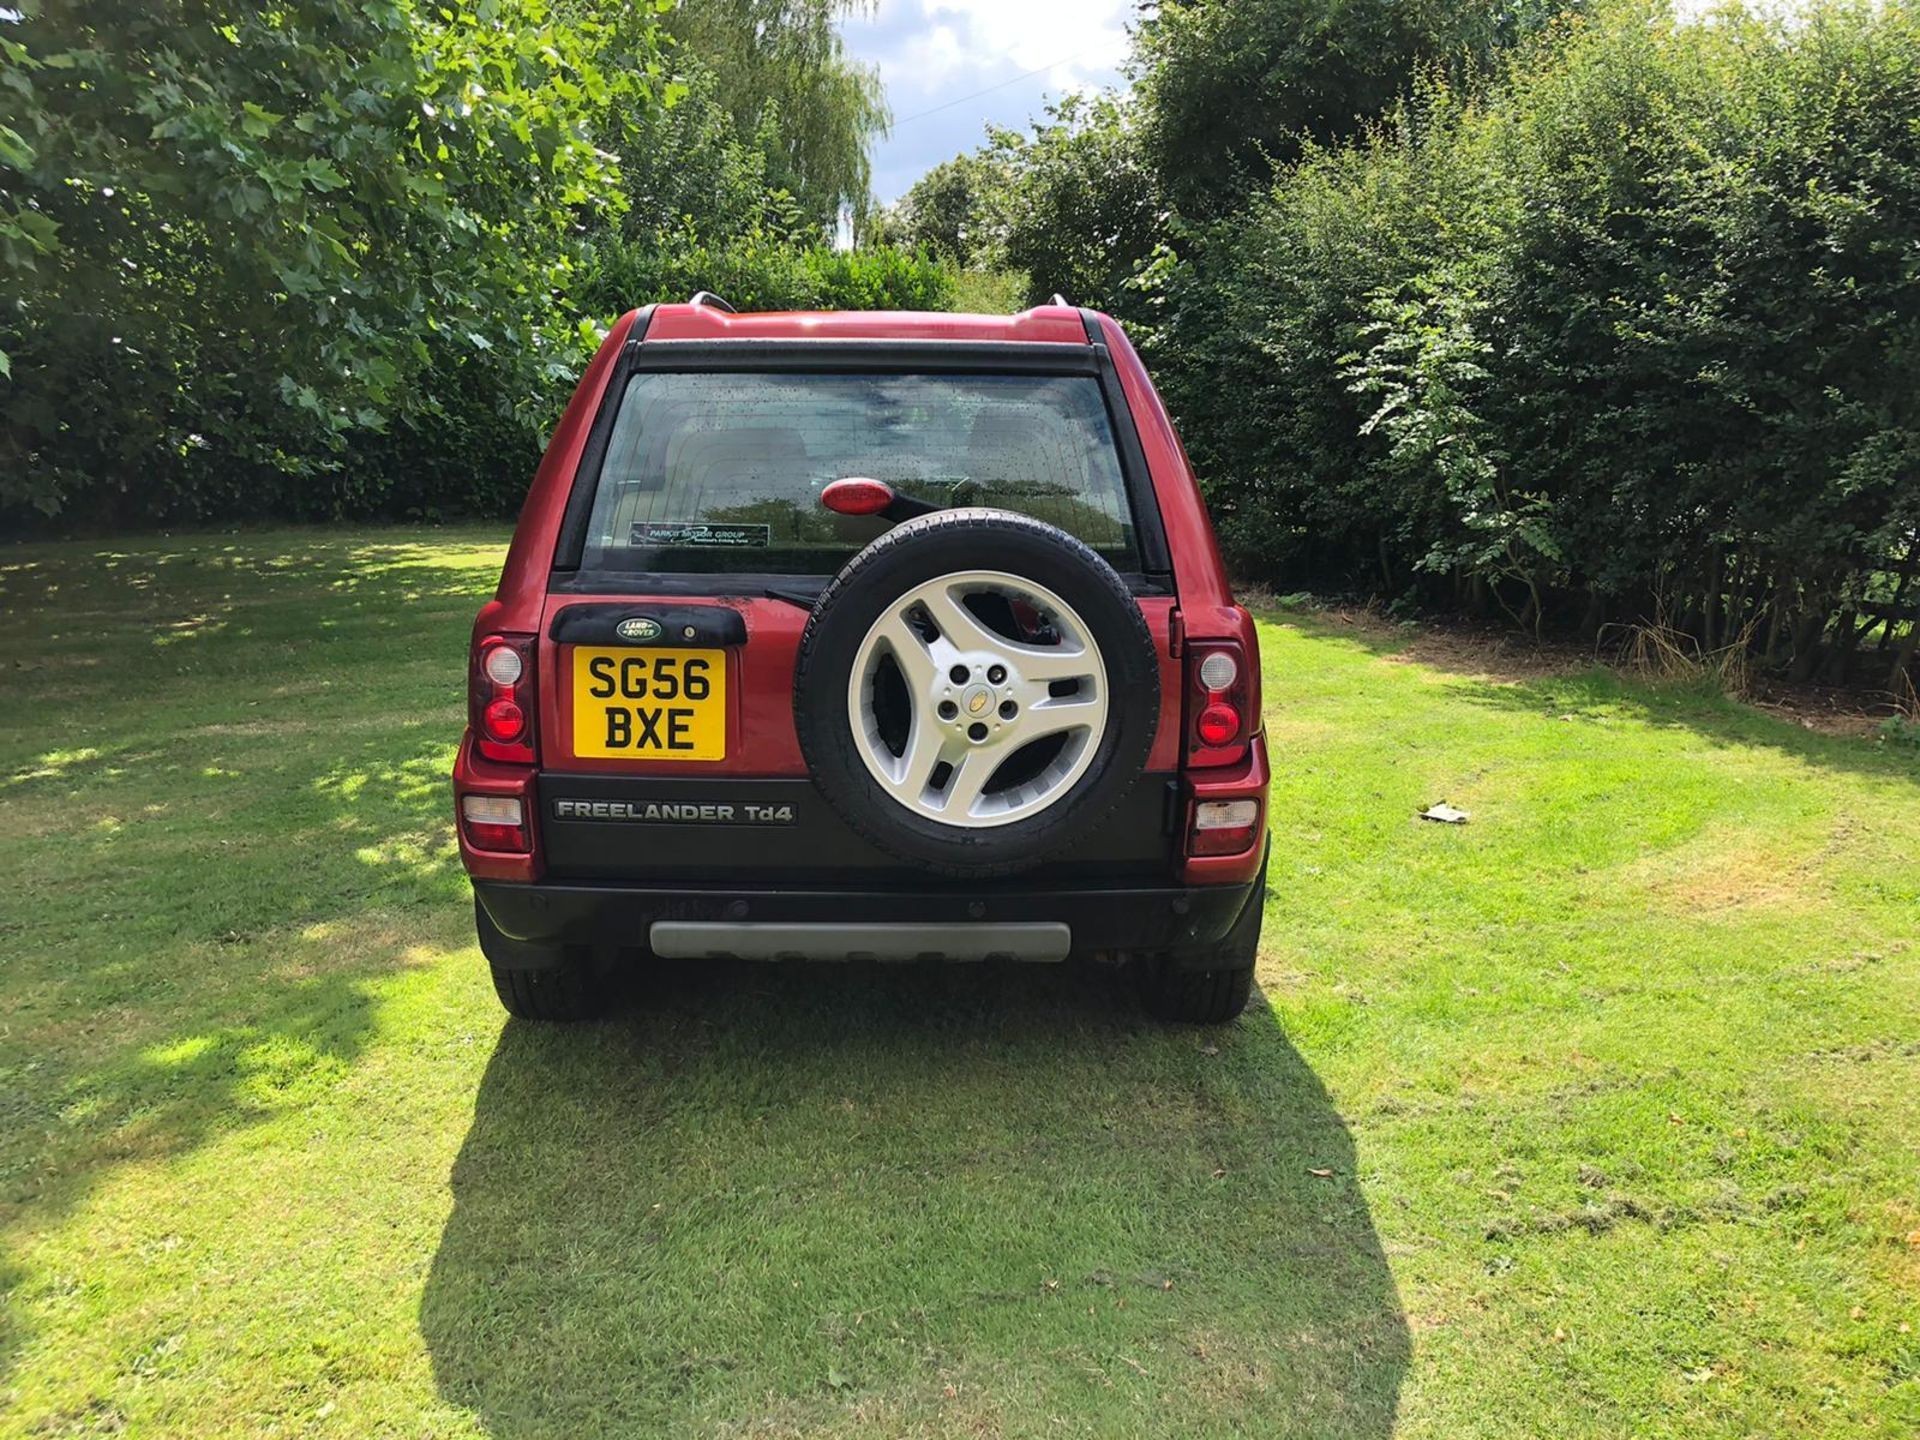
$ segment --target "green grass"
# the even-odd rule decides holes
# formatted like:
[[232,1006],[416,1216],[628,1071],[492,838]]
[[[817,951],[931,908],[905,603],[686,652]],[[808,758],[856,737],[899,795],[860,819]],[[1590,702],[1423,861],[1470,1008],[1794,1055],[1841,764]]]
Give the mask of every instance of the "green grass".
[[[0,550],[0,605],[10,622],[0,740],[0,1434],[761,1435],[1893,1436],[1920,1423],[1920,757],[1906,747],[1823,737],[1731,705],[1634,689],[1602,674],[1504,682],[1413,662],[1400,634],[1290,613],[1263,624],[1277,835],[1260,995],[1239,1025],[1218,1034],[1148,1025],[1113,979],[1073,972],[741,967],[677,973],[656,1000],[605,1024],[566,1031],[503,1024],[473,943],[443,781],[461,719],[464,629],[502,553],[492,532],[292,533]],[[1416,821],[1414,809],[1442,797],[1474,813],[1460,829]]]

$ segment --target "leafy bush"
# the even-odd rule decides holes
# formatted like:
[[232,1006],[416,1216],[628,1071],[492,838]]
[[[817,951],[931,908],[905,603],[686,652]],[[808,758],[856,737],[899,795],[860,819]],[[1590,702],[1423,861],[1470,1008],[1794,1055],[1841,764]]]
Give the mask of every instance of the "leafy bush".
[[1484,98],[1464,98],[1436,76],[1354,146],[1309,151],[1243,214],[1160,256],[1143,277],[1157,321],[1150,344],[1239,566],[1256,575],[1291,575],[1509,612],[1529,625],[1651,620],[1685,631],[1707,653],[1745,636],[1757,659],[1839,678],[1863,670],[1862,646],[1879,643],[1881,666],[1910,653],[1920,541],[1920,273],[1911,264],[1920,236],[1920,26],[1912,9],[1835,4],[1780,23],[1729,12],[1689,25],[1629,4],[1566,23],[1528,47]]
[[873,74],[846,58],[836,27],[842,0],[801,0],[773,7],[712,0],[632,7],[621,0],[286,0],[251,8],[156,0],[141,5],[0,7],[0,54],[9,102],[0,136],[0,521],[10,529],[512,510],[543,436],[606,322],[631,303],[705,287],[735,290],[745,303],[939,303],[944,273],[916,257],[835,257],[821,248],[842,206],[865,206],[868,138],[885,119]]
[[421,413],[415,374],[439,351],[496,355],[526,390],[550,355],[575,342],[545,301],[572,263],[579,206],[595,198],[618,210],[617,173],[598,140],[623,112],[659,103],[653,33],[555,13],[539,0],[495,0],[482,11],[399,0],[379,5],[312,0],[219,12],[180,0],[130,6],[35,6],[0,17],[13,124],[0,131],[0,269],[10,301],[0,316],[0,366],[11,373],[0,406],[0,509],[66,514],[69,521],[244,516],[306,505],[306,481],[334,464],[347,436]]
[[1910,748],[1920,749],[1920,720],[1910,719],[1900,716],[1889,716],[1882,723],[1879,729],[1880,738],[1887,743]]

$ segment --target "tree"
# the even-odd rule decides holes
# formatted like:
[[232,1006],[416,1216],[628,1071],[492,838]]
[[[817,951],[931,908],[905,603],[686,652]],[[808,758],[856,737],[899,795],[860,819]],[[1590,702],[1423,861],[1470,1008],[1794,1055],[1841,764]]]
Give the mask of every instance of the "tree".
[[1008,174],[988,156],[964,153],[936,166],[919,179],[884,217],[884,239],[907,248],[924,248],[971,268],[990,269],[1004,263]]
[[1079,303],[1124,309],[1123,285],[1153,249],[1161,234],[1162,212],[1155,178],[1143,162],[1131,109],[1116,97],[1071,95],[1049,108],[1048,119],[1025,134],[1009,130],[993,130],[983,162],[999,173],[1005,263],[1027,274],[1030,299],[1037,303],[1056,291]]
[[793,195],[804,221],[823,237],[832,233],[843,211],[851,211],[857,229],[871,209],[870,142],[886,131],[889,118],[877,70],[848,58],[837,24],[841,15],[869,9],[869,0],[682,0],[666,17],[665,26],[685,54],[714,77],[714,101],[733,118],[737,135],[759,146],[766,158],[765,183]]
[[1166,0],[1140,23],[1134,61],[1141,107],[1143,151],[1173,205],[1190,221],[1208,221],[1234,211],[1309,144],[1351,138],[1407,92],[1419,70],[1439,65],[1460,76],[1571,5],[1566,0]]
[[0,454],[0,505],[116,513],[235,515],[259,506],[264,476],[315,473],[346,437],[432,404],[412,382],[431,355],[450,351],[508,356],[525,395],[576,364],[574,328],[550,303],[578,259],[580,218],[620,207],[616,165],[597,142],[626,115],[656,104],[665,86],[651,30],[629,26],[616,54],[609,26],[591,17],[559,17],[540,0],[463,0],[457,4],[289,0],[218,14],[191,0],[112,6],[45,0],[0,23],[9,110],[0,119],[0,261],[8,299],[0,330],[8,370]]

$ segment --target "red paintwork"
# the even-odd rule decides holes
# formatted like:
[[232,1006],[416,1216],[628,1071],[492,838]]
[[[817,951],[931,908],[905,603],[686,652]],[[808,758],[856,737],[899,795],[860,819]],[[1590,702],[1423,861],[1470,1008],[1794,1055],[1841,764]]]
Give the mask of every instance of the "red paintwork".
[[[599,601],[687,603],[686,598],[631,594],[549,596],[546,585],[573,479],[616,358],[627,341],[638,311],[617,322],[587,369],[547,447],[524,505],[495,596],[475,618],[474,640],[496,632],[530,632],[539,636],[534,673],[540,677],[536,734],[545,766],[659,774],[724,774],[730,777],[791,777],[807,773],[792,722],[792,665],[808,614],[793,604],[756,595],[713,599],[740,612],[747,626],[748,643],[728,657],[729,754],[725,762],[580,760],[571,751],[571,653],[547,638],[554,614],[570,605]],[[1114,321],[1098,317],[1137,427],[1172,557],[1177,597],[1143,598],[1140,604],[1160,656],[1161,714],[1147,769],[1162,773],[1180,769],[1191,720],[1182,656],[1186,643],[1238,639],[1249,664],[1251,712],[1259,726],[1259,666],[1252,621],[1232,597],[1212,525],[1184,450],[1134,348]],[[656,306],[645,338],[654,341],[749,339],[868,339],[1088,343],[1080,310],[1046,305],[1012,317],[901,312],[730,314],[710,306]],[[462,859],[470,873],[480,878],[535,880],[542,872],[532,769],[489,762],[474,753],[470,735],[461,747],[454,774],[456,798],[462,793],[521,794],[532,818],[533,852],[515,857],[475,851],[461,838]],[[1267,772],[1263,738],[1256,727],[1246,746],[1228,753],[1219,767],[1190,773],[1189,799],[1259,798],[1263,809],[1258,834],[1264,839]],[[1181,873],[1189,883],[1244,883],[1256,873],[1263,843],[1243,855],[1187,859]]]
[[475,641],[491,631],[534,631],[538,627],[559,532],[574,477],[611,370],[625,344],[638,311],[623,316],[612,328],[580,381],[548,445],[521,512],[494,600],[482,609],[473,626]]
[[[471,732],[464,736],[457,754],[453,776],[455,796],[455,826],[463,864],[470,875],[481,879],[532,882],[542,877],[544,867],[540,849],[540,828],[537,822],[535,771],[529,767],[491,762],[476,753]],[[528,820],[532,844],[531,851],[522,855],[475,850],[469,843],[459,811],[460,797],[466,794],[520,797]]]
[[1130,341],[1110,317],[1099,316],[1099,329],[1111,354],[1141,440],[1161,514],[1176,578],[1188,638],[1231,638],[1238,630],[1226,612],[1244,613],[1235,605],[1212,524],[1187,456],[1161,400]]
[[730,314],[711,306],[658,305],[646,335],[647,341],[668,340],[783,339],[836,339],[1052,342],[1085,345],[1088,340],[1077,308],[1042,306],[1014,316],[912,312],[785,312]]
[[1196,770],[1188,772],[1187,795],[1181,822],[1183,835],[1189,833],[1194,805],[1204,801],[1256,800],[1260,808],[1251,846],[1239,855],[1188,857],[1182,862],[1181,877],[1187,884],[1245,884],[1258,873],[1266,848],[1269,771],[1264,736],[1257,734],[1249,744],[1243,763],[1231,770]]

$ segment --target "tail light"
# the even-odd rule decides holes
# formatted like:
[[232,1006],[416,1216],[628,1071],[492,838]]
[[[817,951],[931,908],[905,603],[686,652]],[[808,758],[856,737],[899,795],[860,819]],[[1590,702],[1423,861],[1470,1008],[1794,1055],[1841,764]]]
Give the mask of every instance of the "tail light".
[[468,794],[461,797],[460,814],[469,844],[476,850],[525,853],[531,849],[530,833],[527,827],[523,800],[518,797],[477,794]]
[[474,648],[470,673],[470,723],[479,752],[484,758],[496,761],[531,764],[536,762],[534,663],[534,636],[523,634],[495,634],[481,639]]
[[1192,640],[1186,654],[1188,736],[1186,760],[1189,767],[1215,767],[1238,763],[1246,753],[1247,743],[1257,723],[1258,698],[1256,680],[1245,647],[1237,641]]

